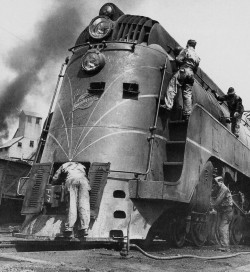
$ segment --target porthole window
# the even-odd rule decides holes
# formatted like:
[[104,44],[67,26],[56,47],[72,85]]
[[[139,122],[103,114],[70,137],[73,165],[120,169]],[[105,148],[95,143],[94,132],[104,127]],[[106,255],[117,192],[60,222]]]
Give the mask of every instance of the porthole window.
[[122,219],[126,218],[126,213],[124,211],[118,210],[114,212],[114,218],[117,218]]
[[113,197],[116,198],[125,198],[126,196],[125,192],[122,190],[117,190],[113,192]]

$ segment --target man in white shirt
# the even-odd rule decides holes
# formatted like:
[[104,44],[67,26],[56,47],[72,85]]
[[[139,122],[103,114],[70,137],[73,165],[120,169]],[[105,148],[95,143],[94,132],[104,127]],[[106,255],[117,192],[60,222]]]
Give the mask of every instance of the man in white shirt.
[[88,235],[88,230],[90,219],[90,203],[89,192],[91,189],[88,180],[86,176],[85,167],[81,163],[75,162],[66,162],[57,170],[53,177],[52,182],[57,180],[62,173],[66,173],[66,182],[65,186],[67,191],[69,194],[69,207],[67,217],[65,224],[65,235],[69,236],[72,234],[74,225],[77,219],[77,210],[79,213],[80,225],[79,236],[84,236]]

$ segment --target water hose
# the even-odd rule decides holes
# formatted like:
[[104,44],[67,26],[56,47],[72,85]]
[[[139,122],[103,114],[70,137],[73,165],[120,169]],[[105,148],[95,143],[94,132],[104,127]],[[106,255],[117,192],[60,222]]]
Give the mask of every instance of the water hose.
[[130,244],[130,248],[135,248],[140,251],[143,255],[152,259],[159,260],[171,260],[178,259],[191,258],[207,260],[228,259],[227,258],[237,257],[235,256],[250,254],[250,251],[244,251],[231,254],[227,255],[215,256],[210,256],[206,257],[202,256],[188,254],[182,255],[178,255],[162,257],[153,255],[148,253],[141,249],[138,245],[134,244]]
[[[126,239],[124,242],[124,246],[121,251],[120,253],[121,257],[125,258],[128,257],[129,252],[131,248],[135,248],[139,251],[145,256],[152,259],[159,260],[170,260],[179,259],[190,258],[206,260],[211,260],[226,259],[234,257],[241,255],[245,255],[250,254],[250,251],[243,251],[231,254],[218,256],[207,256],[209,257],[194,255],[188,254],[182,255],[178,255],[162,257],[150,254],[146,252],[137,245],[135,244],[130,243],[130,227],[132,219],[132,214],[131,214],[127,229],[127,234]],[[237,204],[237,208],[239,208],[238,206]]]
[[234,257],[241,255],[245,255],[250,254],[250,251],[243,251],[231,254],[226,255],[214,256],[207,256],[209,257],[194,255],[190,254],[169,256],[163,257],[158,256],[150,254],[145,251],[137,245],[135,244],[130,243],[129,234],[130,236],[130,229],[131,217],[130,219],[127,231],[127,240],[124,244],[124,246],[120,253],[121,257],[125,258],[128,257],[129,252],[131,248],[134,248],[141,252],[143,255],[149,258],[157,260],[170,260],[179,259],[190,258],[206,260],[211,260],[226,259]]

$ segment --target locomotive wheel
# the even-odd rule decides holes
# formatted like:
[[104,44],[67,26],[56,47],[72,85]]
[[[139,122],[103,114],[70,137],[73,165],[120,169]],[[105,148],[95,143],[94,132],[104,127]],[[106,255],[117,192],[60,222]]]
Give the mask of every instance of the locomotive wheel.
[[206,222],[200,222],[198,223],[191,223],[191,230],[190,228],[191,236],[192,240],[196,246],[200,247],[204,245],[207,240],[208,234],[208,226]]
[[242,224],[242,220],[243,220],[241,216],[239,215],[234,216],[231,222],[229,231],[230,235],[230,243],[234,245],[239,245],[243,237]]
[[173,245],[179,248],[183,247],[186,240],[186,224],[185,219],[180,219],[180,218],[176,220],[172,223],[171,231],[172,241]]

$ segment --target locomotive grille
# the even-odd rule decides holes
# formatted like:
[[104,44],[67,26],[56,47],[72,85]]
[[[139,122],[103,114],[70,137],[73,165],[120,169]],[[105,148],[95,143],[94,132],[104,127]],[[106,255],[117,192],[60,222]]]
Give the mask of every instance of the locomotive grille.
[[101,200],[104,188],[106,184],[108,172],[110,167],[110,163],[92,163],[91,167],[90,168],[88,178],[89,176],[90,186],[91,186],[90,201],[91,216],[92,218],[96,218],[98,214]]
[[41,184],[43,180],[43,176],[44,170],[45,169],[42,168],[38,169],[37,174],[35,179],[35,183],[33,187],[32,188],[32,194],[30,199],[29,200],[28,206],[31,207],[35,208],[37,207],[39,203],[38,201],[40,189]]
[[95,174],[94,180],[91,187],[92,188],[91,192],[90,207],[93,210],[95,208],[95,204],[97,199],[98,194],[101,181],[104,173],[103,169],[98,169]]
[[112,36],[112,40],[130,42],[141,43],[146,42],[144,43],[148,43],[148,40],[151,29],[155,23],[157,23],[158,22],[150,19],[151,18],[140,16],[124,15],[119,19],[115,29]]

